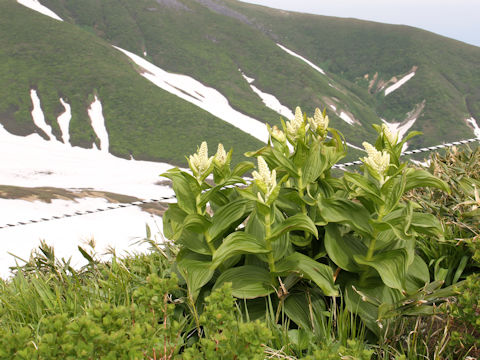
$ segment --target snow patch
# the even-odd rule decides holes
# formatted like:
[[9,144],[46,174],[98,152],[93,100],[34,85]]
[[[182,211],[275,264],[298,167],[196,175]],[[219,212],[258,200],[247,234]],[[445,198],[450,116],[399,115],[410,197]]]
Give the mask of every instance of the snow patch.
[[473,126],[473,131],[475,136],[480,139],[480,128],[477,123],[475,119],[472,117],[468,119],[466,119],[467,123],[471,124],[472,128]]
[[63,106],[65,110],[63,113],[58,116],[57,121],[59,125],[60,129],[62,133],[62,141],[63,139],[64,144],[71,145],[69,141],[70,140],[69,129],[69,124],[72,117],[71,112],[71,106],[62,99],[64,98],[60,98],[60,101]]
[[41,13],[54,19],[61,21],[64,21],[58,15],[46,7],[41,4],[38,0],[17,0],[18,3],[24,6]]
[[41,107],[41,103],[36,90],[31,89],[30,93],[33,106],[31,113],[34,124],[44,132],[48,136],[51,141],[55,139],[52,133],[52,127],[45,122],[45,117]]
[[155,184],[160,180],[159,174],[173,167],[169,164],[122,159],[107,153],[103,153],[95,150],[76,147],[69,147],[59,141],[46,141],[37,134],[32,134],[28,136],[18,136],[10,134],[0,124],[0,154],[15,154],[15,156],[4,156],[2,160],[2,171],[0,171],[0,184],[24,187],[39,187],[46,186],[69,189],[84,188],[111,192],[133,196],[143,199],[157,198],[161,196],[170,196],[174,193],[170,187]]
[[263,102],[266,106],[274,111],[290,120],[294,118],[295,116],[291,110],[287,107],[281,104],[280,102],[274,95],[263,92],[255,86],[251,84],[255,79],[247,77],[242,71],[242,75],[245,79],[250,85],[251,89],[261,98]]
[[253,78],[251,78],[245,75],[241,70],[240,68],[239,70],[246,81],[250,84],[251,84],[256,80]]
[[335,111],[336,111],[336,106],[331,104],[330,103],[330,107]]
[[392,133],[398,133],[398,139],[400,142],[409,130],[414,124],[418,118],[414,118],[407,121],[408,122],[398,123],[390,123],[385,120],[386,119],[381,119]]
[[314,69],[324,75],[325,75],[325,72],[320,68],[316,65],[311,62],[300,55],[285,47],[278,43],[277,42],[277,46],[278,46],[283,50],[291,55],[296,57],[300,59],[306,63]]
[[144,56],[147,56],[147,52],[145,50],[143,53]]
[[141,75],[159,87],[207,111],[213,115],[225,121],[265,143],[268,142],[269,135],[267,130],[265,124],[234,109],[230,105],[227,98],[214,88],[208,87],[191,77],[185,75],[170,73],[164,70],[136,55],[123,49],[113,46],[117,49],[122,52],[138,65],[145,70]]
[[415,72],[413,72],[405,76],[397,82],[386,89],[385,90],[385,96],[387,96],[387,95],[401,87],[403,85],[415,75]]
[[346,122],[351,125],[354,125],[355,122],[349,115],[342,111],[339,116],[340,118]]
[[95,133],[100,141],[100,151],[108,153],[109,147],[109,140],[108,133],[105,126],[105,121],[103,115],[102,106],[100,101],[96,95],[94,101],[87,110],[88,114],[90,118],[92,127]]
[[[31,251],[40,244],[40,239],[45,239],[47,244],[54,247],[55,253],[58,258],[72,258],[72,267],[77,268],[86,265],[86,261],[76,247],[81,245],[85,250],[90,249],[86,244],[89,240],[94,239],[96,245],[95,249],[100,260],[107,260],[112,256],[104,254],[111,248],[115,249],[116,255],[124,255],[128,252],[146,252],[149,247],[145,244],[133,244],[145,236],[145,225],[148,224],[154,233],[161,228],[161,218],[142,211],[139,207],[130,207],[120,209],[40,223],[17,227],[7,228],[1,230],[2,241],[0,243],[0,277],[5,278],[9,276],[9,267],[24,264],[9,254],[13,254],[27,261]],[[54,199],[50,204],[38,201],[33,202],[22,200],[0,199],[0,216],[3,224],[42,217],[60,216],[66,213],[70,214],[76,211],[89,210],[97,208],[105,208],[109,204],[105,199],[95,198],[84,198],[73,201]]]

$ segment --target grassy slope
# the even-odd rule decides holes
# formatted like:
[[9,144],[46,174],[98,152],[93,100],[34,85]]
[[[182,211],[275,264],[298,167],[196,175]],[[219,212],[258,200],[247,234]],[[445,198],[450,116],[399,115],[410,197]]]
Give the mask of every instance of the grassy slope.
[[[406,73],[414,66],[419,66],[416,75],[405,85],[385,98],[382,94],[369,96],[364,82],[364,97],[372,97],[378,114],[390,120],[403,120],[405,114],[425,98],[426,102],[424,113],[413,128],[422,131],[427,135],[417,140],[417,145],[424,142],[430,144],[438,141],[472,137],[472,132],[462,120],[473,115],[480,120],[480,48],[412,27],[389,25],[364,21],[294,13],[281,12],[267,8],[228,0],[229,5],[256,19],[274,32],[287,46],[309,58],[327,70],[345,78],[353,83],[358,82],[365,74],[369,74],[371,78],[376,71],[383,80]],[[352,84],[350,90],[355,91]]]
[[37,88],[47,120],[54,128],[55,133],[60,134],[55,118],[64,110],[58,99],[63,96],[72,106],[73,115],[70,127],[73,144],[90,147],[95,138],[86,111],[95,93],[101,98],[107,129],[110,135],[110,149],[114,154],[127,157],[131,154],[138,159],[166,160],[183,165],[185,154],[195,151],[195,147],[203,140],[208,140],[213,148],[221,140],[227,147],[234,146],[238,159],[243,152],[261,146],[259,141],[204,111],[158,88],[137,74],[127,57],[111,47],[107,42],[90,33],[70,24],[56,21],[17,4],[13,1],[1,1],[0,6],[2,17],[0,24],[0,80],[0,119],[10,131],[19,134],[27,134],[35,131],[30,115],[31,105],[29,94],[30,88]]
[[[131,1],[109,0],[108,7],[98,0],[88,0],[80,4],[72,0],[45,0],[45,4],[65,18],[81,26],[88,27],[111,42],[141,55],[145,49],[153,62],[169,71],[189,74],[202,82],[214,87],[226,95],[233,106],[243,112],[270,123],[278,123],[279,115],[265,108],[258,96],[252,92],[247,83],[238,71],[239,67],[249,76],[255,78],[255,85],[263,91],[274,95],[285,105],[292,109],[299,105],[310,114],[316,106],[325,107],[324,98],[336,97],[355,113],[363,124],[368,124],[377,119],[371,108],[361,100],[330,87],[328,78],[320,74],[301,61],[287,54],[277,46],[270,37],[256,27],[236,19],[214,12],[195,1],[182,1],[188,10],[167,7],[152,0]],[[348,138],[356,137],[360,134],[367,138],[372,138],[373,133],[369,126],[351,127],[337,117],[335,126],[340,128]],[[116,12],[115,20],[122,25],[113,25],[108,19],[112,10]],[[124,29],[132,29],[132,36],[126,37]],[[332,111],[331,116],[336,117]]]
[[[479,49],[468,45],[416,29],[362,21],[283,12],[231,0],[219,2],[244,17],[239,19],[215,12],[193,0],[177,0],[183,6],[179,8],[166,6],[154,0],[85,0],[81,2],[72,0],[43,0],[42,2],[66,20],[84,29],[83,36],[94,34],[104,38],[110,44],[118,45],[140,55],[146,50],[148,59],[169,71],[188,74],[223,93],[235,108],[260,120],[278,124],[279,116],[265,107],[238,71],[239,67],[249,76],[255,78],[255,85],[263,91],[274,94],[281,102],[292,109],[298,104],[310,114],[316,106],[323,107],[334,99],[337,107],[354,114],[361,124],[352,127],[341,120],[329,109],[332,125],[340,129],[350,142],[358,144],[363,140],[371,140],[375,137],[369,124],[379,121],[379,117],[400,121],[418,104],[426,100],[425,110],[413,128],[423,130],[426,135],[415,140],[414,146],[473,136],[472,131],[461,121],[471,114],[480,118],[480,84]],[[151,97],[152,88],[141,99],[141,112],[134,106],[119,110],[125,99],[118,92],[119,87],[115,86],[116,93],[110,92],[111,101],[104,104],[105,111],[116,121],[110,126],[119,129],[111,134],[116,152],[124,154],[131,152],[152,158],[166,159],[170,156],[155,142],[155,154],[151,151],[154,133],[167,121],[156,123],[150,119],[175,116],[180,121],[191,121],[191,107],[177,99],[168,102],[169,107],[157,105],[162,103]],[[371,77],[376,71],[383,81],[407,73],[414,65],[419,67],[416,75],[404,86],[387,97],[380,93],[370,94],[363,76],[368,73]],[[298,59],[287,54],[275,45],[277,41],[306,57],[329,72],[326,78]],[[129,121],[116,120],[117,114],[124,115],[125,111],[140,124],[148,123],[150,139],[141,138],[143,129],[135,129]],[[190,150],[199,141],[186,134],[179,134],[181,145],[175,144],[175,160],[179,159],[190,141]],[[91,130],[84,126],[85,135],[81,138],[78,130],[77,141],[91,142]],[[92,96],[93,91],[90,83],[83,93]],[[52,104],[60,111],[58,100],[52,96]],[[218,130],[211,137],[224,135],[223,129]],[[126,127],[132,137],[125,137],[123,131]],[[178,125],[170,123],[171,130]],[[23,110],[24,119],[28,111]],[[109,87],[105,79],[104,87]]]

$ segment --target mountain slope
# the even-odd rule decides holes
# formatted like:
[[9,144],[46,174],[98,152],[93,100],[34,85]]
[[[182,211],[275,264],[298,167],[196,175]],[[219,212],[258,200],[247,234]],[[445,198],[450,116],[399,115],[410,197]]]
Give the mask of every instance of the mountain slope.
[[143,159],[166,160],[176,163],[183,163],[184,153],[193,151],[200,140],[208,140],[214,147],[217,142],[224,142],[226,146],[234,146],[239,153],[260,145],[259,141],[195,106],[157,87],[139,75],[128,58],[103,40],[70,24],[56,21],[32,11],[11,1],[0,3],[1,20],[0,33],[8,35],[0,37],[0,81],[3,85],[0,90],[0,120],[11,133],[24,135],[41,131],[33,125],[30,112],[32,106],[29,94],[31,87],[37,90],[47,123],[53,127],[53,132],[60,141],[60,130],[55,118],[65,110],[58,99],[63,98],[72,106],[72,119],[70,123],[71,144],[90,148],[95,140],[99,145],[87,114],[87,109],[97,95],[102,102],[104,115],[110,139],[110,152],[119,156]]
[[[279,125],[279,113],[286,114],[298,105],[311,114],[315,107],[326,107],[334,127],[339,128],[350,143],[358,145],[364,140],[372,141],[375,136],[370,124],[388,120],[394,128],[421,130],[426,134],[412,141],[410,146],[426,145],[473,136],[473,124],[466,119],[480,119],[480,48],[468,45],[417,29],[362,21],[286,12],[229,0],[41,0],[42,4],[64,19],[62,23],[25,8],[13,0],[3,0],[0,10],[7,15],[0,25],[4,38],[0,39],[0,79],[9,86],[1,90],[0,120],[10,132],[25,134],[38,130],[32,125],[28,92],[32,88],[37,89],[49,124],[59,140],[61,135],[55,120],[64,109],[58,99],[65,96],[72,104],[72,144],[90,147],[93,141],[99,142],[89,123],[86,110],[97,94],[102,103],[112,153],[126,157],[182,162],[183,154],[190,153],[199,142],[205,139],[212,144],[220,141],[235,147],[236,156],[261,144],[257,140],[220,120],[234,117],[237,122],[256,120]],[[196,96],[192,89],[165,86],[161,89],[145,80],[149,72],[109,45],[115,45],[149,61],[167,72],[186,75],[213,89],[228,99],[229,114],[209,113],[199,108],[204,94]],[[261,94],[270,94],[271,103],[262,101]],[[350,156],[355,158],[359,153],[353,149]]]

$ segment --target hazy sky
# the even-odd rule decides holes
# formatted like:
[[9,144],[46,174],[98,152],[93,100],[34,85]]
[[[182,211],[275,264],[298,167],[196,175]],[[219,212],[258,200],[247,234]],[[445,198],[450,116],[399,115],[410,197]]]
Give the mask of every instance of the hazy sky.
[[241,1],[287,10],[342,17],[351,17],[393,24],[401,24],[414,26],[475,45],[480,47],[480,0],[327,0],[243,0]]

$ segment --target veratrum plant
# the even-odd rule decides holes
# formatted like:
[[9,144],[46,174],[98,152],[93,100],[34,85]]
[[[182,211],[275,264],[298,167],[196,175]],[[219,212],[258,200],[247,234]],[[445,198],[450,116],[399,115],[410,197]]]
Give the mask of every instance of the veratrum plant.
[[[181,248],[177,258],[177,267],[187,284],[191,305],[195,303],[203,286],[217,288],[226,282],[232,282],[232,295],[245,300],[274,295],[279,314],[282,309],[297,325],[315,330],[325,308],[324,296],[338,296],[340,287],[346,291],[346,304],[351,311],[358,312],[370,328],[378,330],[387,311],[405,307],[405,295],[414,294],[430,280],[427,266],[415,253],[415,238],[419,232],[442,237],[442,228],[433,215],[417,213],[415,203],[402,201],[403,193],[415,187],[432,186],[448,191],[446,184],[425,171],[407,168],[400,160],[402,146],[413,134],[400,141],[384,127],[376,127],[380,135],[375,145],[364,144],[368,155],[364,159],[363,174],[345,172],[341,179],[331,176],[331,167],[347,154],[343,136],[329,125],[328,116],[317,109],[310,119],[297,107],[294,120],[282,122],[283,130],[267,126],[271,136],[267,146],[245,155],[257,157],[259,167],[253,173],[254,182],[245,187],[241,175],[253,167],[251,163],[240,163],[232,171],[230,166],[231,150],[227,155],[221,145],[215,156],[208,157],[207,144],[203,142],[197,153],[188,159],[193,175],[174,168],[163,175],[171,179],[179,202],[170,205],[163,218],[165,236],[175,241]],[[214,185],[204,181],[213,173]]]

